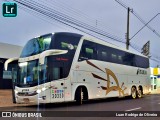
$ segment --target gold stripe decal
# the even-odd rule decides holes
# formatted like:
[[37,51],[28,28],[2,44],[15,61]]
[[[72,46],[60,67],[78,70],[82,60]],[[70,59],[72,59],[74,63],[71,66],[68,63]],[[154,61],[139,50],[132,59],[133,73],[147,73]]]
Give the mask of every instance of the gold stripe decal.
[[107,90],[107,87],[101,86],[102,90]]
[[91,66],[96,68],[103,72],[104,72],[104,71],[95,65],[91,62],[87,60],[86,59],[87,64],[91,65]]
[[[92,73],[91,73],[93,77],[107,82],[106,88],[105,86],[101,86],[101,89],[106,91],[106,95],[112,91],[117,91],[119,94],[119,96],[124,96],[128,95],[123,92],[128,88],[124,86],[124,82],[121,83],[121,87],[120,88],[119,82],[115,74],[109,69],[105,68],[105,70],[106,72],[105,72],[94,64],[92,62],[88,61],[86,61],[87,63],[88,64],[98,69],[99,70],[104,72],[105,73],[106,73],[106,75],[107,79],[103,78],[100,76],[96,74]],[[116,84],[116,86],[111,86],[110,76],[113,78]]]
[[97,78],[104,81],[108,81],[107,80],[93,73],[92,72],[93,77]]

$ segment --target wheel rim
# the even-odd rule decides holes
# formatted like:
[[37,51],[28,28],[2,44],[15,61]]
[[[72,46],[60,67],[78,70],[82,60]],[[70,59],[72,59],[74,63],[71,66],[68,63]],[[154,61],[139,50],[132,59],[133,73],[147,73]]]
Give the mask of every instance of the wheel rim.
[[80,100],[80,104],[82,104],[83,96],[82,87],[80,90],[80,96],[81,94]]
[[81,97],[82,101],[84,98],[83,94],[84,94],[81,89]]

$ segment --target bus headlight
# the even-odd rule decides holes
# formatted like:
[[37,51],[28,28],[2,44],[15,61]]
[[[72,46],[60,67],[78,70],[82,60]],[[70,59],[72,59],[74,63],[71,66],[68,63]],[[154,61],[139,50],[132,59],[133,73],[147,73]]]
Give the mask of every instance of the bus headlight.
[[15,91],[15,95],[16,94],[19,92],[17,90],[13,90]]
[[40,93],[41,93],[41,90],[39,89],[35,92]]
[[43,86],[42,91],[45,91],[47,89],[44,87]]

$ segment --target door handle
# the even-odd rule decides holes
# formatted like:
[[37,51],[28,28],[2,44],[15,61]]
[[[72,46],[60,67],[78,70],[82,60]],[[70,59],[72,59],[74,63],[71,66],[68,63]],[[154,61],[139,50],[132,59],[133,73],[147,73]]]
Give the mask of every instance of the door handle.
[[65,83],[61,83],[62,87],[64,84]]

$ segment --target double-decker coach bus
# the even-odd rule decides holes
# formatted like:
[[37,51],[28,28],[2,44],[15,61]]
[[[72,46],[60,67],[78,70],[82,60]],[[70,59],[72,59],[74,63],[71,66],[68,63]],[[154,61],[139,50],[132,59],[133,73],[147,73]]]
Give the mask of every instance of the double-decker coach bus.
[[14,94],[16,103],[49,103],[71,101],[75,100],[78,104],[82,104],[82,100],[86,100],[99,98],[118,97],[130,96],[133,98],[141,98],[143,94],[148,93],[150,88],[149,79],[149,59],[141,54],[136,54],[127,50],[122,49],[118,47],[101,40],[90,37],[83,36],[75,33],[59,32],[60,33],[55,33],[43,35],[32,39],[27,42],[22,51],[20,58],[14,58],[8,59],[5,63],[5,69],[7,69],[8,64],[14,61],[18,61],[17,76],[14,89]]

